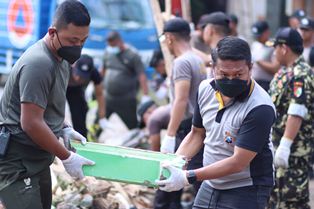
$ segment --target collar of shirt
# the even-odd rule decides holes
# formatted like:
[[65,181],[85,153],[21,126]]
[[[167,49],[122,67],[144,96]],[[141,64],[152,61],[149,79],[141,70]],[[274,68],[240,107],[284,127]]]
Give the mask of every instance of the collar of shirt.
[[291,66],[287,67],[284,67],[285,71],[290,72],[288,71],[293,71],[293,68],[298,65],[305,62],[304,57],[303,59],[303,55],[300,55],[294,62]]

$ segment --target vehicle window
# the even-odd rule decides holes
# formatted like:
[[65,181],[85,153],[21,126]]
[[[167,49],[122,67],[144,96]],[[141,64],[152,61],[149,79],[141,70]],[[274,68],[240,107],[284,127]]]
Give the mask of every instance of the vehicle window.
[[91,27],[98,28],[108,28],[117,29],[115,28],[123,29],[127,29],[149,27],[153,27],[153,20],[149,0],[92,0],[94,1],[86,0],[82,0],[82,1],[89,11],[91,16]]

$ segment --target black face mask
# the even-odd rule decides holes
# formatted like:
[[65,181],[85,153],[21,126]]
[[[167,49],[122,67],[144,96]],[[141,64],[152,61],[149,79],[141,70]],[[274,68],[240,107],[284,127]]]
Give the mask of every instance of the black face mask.
[[58,55],[67,61],[71,64],[72,64],[80,58],[81,54],[82,46],[62,46],[62,45],[59,39],[58,34],[59,33],[56,33],[58,41],[61,46],[62,47],[58,49],[57,52]]
[[231,80],[227,78],[222,78],[224,79],[218,79],[215,81],[217,89],[224,95],[231,98],[239,96],[242,93],[248,88],[247,81],[248,80],[235,79],[231,79]]

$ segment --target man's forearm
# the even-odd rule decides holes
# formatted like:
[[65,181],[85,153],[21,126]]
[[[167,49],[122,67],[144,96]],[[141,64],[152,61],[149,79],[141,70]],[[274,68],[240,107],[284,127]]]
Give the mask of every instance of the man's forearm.
[[105,100],[104,95],[102,91],[102,85],[100,84],[98,85],[96,85],[95,88],[96,98],[98,105],[98,112],[99,118],[104,118],[105,116]]
[[275,62],[261,61],[257,61],[257,64],[261,67],[266,71],[271,74],[274,74],[278,72],[276,71],[278,71],[280,67],[279,63]]
[[142,91],[144,95],[148,95],[148,89],[146,75],[145,76],[144,72],[139,75],[139,80]]
[[177,155],[181,155],[187,157],[185,158],[190,159],[196,155],[202,147],[203,145],[203,141],[205,137],[205,133],[193,131],[193,128],[192,130],[184,139],[180,145],[176,153]]
[[32,141],[44,150],[48,152],[53,154],[62,160],[63,160],[68,158],[70,154],[68,150],[60,143],[59,142],[57,138],[44,121],[31,121],[33,122],[28,122],[28,125],[22,125],[23,130],[25,131],[28,136],[32,139]]
[[230,157],[212,164],[195,170],[196,176],[197,176],[197,180],[200,181],[206,180],[219,178],[222,177],[235,173],[240,172],[242,169],[234,158],[235,157]]
[[285,137],[291,140],[294,140],[298,133],[300,129],[302,122],[302,118],[297,116],[289,115],[286,122],[286,125],[284,133],[284,137]]
[[187,104],[187,101],[183,100],[175,100],[173,105],[171,109],[170,121],[169,122],[167,130],[167,134],[170,136],[175,136],[177,131],[184,116]]
[[240,172],[246,168],[247,168],[250,163],[255,157],[257,153],[246,149],[235,146],[233,155],[229,157],[209,165],[202,168],[196,169],[195,172],[198,180],[202,180],[213,179],[222,177],[236,173]]

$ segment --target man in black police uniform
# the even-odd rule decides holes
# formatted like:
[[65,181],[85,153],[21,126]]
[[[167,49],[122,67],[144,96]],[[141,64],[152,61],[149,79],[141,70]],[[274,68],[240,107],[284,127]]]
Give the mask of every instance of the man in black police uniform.
[[88,107],[85,97],[85,90],[88,84],[92,81],[94,85],[95,94],[98,105],[98,122],[101,128],[105,129],[109,124],[105,116],[105,102],[102,83],[102,78],[97,70],[94,66],[93,60],[91,56],[86,55],[82,55],[80,59],[75,63],[72,69],[68,87],[66,95],[68,103],[70,108],[73,127],[77,131],[85,137],[87,136],[86,118]]

